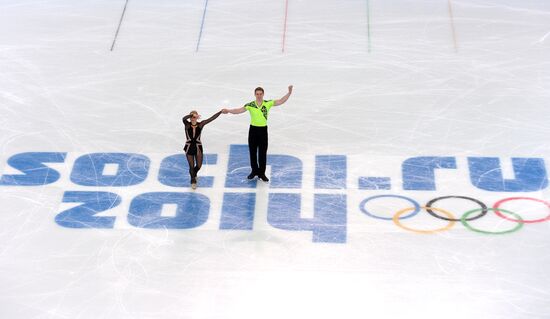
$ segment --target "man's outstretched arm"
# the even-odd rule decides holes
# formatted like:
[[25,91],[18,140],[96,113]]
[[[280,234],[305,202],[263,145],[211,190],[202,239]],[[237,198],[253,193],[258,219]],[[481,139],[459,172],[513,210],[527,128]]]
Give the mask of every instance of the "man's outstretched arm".
[[230,113],[233,114],[240,114],[246,112],[246,110],[244,106],[242,107],[231,109],[223,109],[222,112],[224,114]]
[[290,85],[288,88],[288,93],[284,96],[281,98],[274,101],[274,106],[277,106],[282,104],[286,102],[292,93],[293,87],[293,85]]

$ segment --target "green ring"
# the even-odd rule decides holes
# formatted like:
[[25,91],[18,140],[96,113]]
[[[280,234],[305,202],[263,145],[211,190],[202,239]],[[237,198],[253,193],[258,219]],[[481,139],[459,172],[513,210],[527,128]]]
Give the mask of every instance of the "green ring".
[[[517,225],[516,227],[510,230],[498,232],[493,232],[481,230],[475,228],[468,224],[466,220],[470,214],[472,214],[475,212],[483,210],[481,209],[475,209],[465,212],[462,216],[460,220],[463,225],[468,229],[475,232],[486,234],[505,234],[515,232],[522,228],[523,226],[523,222],[522,224],[523,219],[517,214],[516,213],[499,208],[498,210],[505,213],[509,214],[516,218],[518,220]],[[487,208],[487,210],[491,211],[495,211],[497,209],[491,208]]]

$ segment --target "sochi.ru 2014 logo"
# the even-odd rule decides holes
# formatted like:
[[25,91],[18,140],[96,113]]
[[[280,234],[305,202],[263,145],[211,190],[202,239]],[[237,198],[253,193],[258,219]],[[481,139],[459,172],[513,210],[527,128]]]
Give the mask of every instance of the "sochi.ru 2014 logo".
[[[156,180],[150,181],[152,159],[146,155],[131,153],[96,153],[77,155],[69,172],[71,189],[65,189],[61,203],[81,204],[59,212],[54,219],[58,225],[70,228],[114,228],[116,216],[107,216],[108,212],[121,204],[123,200],[117,189],[127,188],[123,193],[127,195],[130,189],[138,193],[130,199],[126,222],[135,227],[153,229],[192,229],[200,226],[208,220],[210,213],[210,197],[221,195],[220,230],[252,230],[257,199],[256,181],[246,181],[249,167],[247,145],[230,145],[223,190],[213,189],[215,176],[202,176],[199,181],[199,191],[190,191],[187,163],[183,154],[169,155],[153,163]],[[271,180],[267,187],[271,190],[267,197],[267,223],[278,229],[312,232],[314,242],[345,243],[347,238],[348,198],[349,191],[348,158],[344,155],[315,155],[314,168],[313,194],[313,217],[302,217],[302,200],[304,163],[299,157],[289,155],[275,154],[267,156],[271,170]],[[550,204],[542,199],[523,196],[506,196],[489,207],[482,201],[471,197],[459,195],[436,197],[422,205],[412,198],[400,195],[385,194],[366,197],[360,201],[359,209],[365,216],[393,221],[397,226],[412,232],[431,233],[448,229],[458,222],[476,232],[491,234],[507,233],[518,230],[525,224],[546,221],[550,216],[536,219],[525,219],[517,213],[502,207],[504,203],[521,200],[539,203],[544,210],[550,212]],[[546,188],[548,184],[545,164],[543,158],[511,158],[514,174],[513,180],[504,178],[498,157],[467,157],[469,181],[475,190],[506,193],[536,192]],[[42,186],[58,183],[62,174],[51,166],[56,163],[66,163],[68,152],[26,152],[13,155],[7,161],[8,166],[21,173],[1,175],[0,186]],[[436,170],[457,170],[457,158],[449,156],[416,156],[402,161],[400,171],[400,185],[403,191],[436,191]],[[395,188],[390,177],[378,176],[356,176],[356,191],[389,191]],[[411,203],[389,217],[377,215],[368,209],[367,205],[382,198],[394,198]],[[511,229],[493,232],[476,228],[472,222],[490,213],[515,223]],[[404,221],[418,214],[422,210],[446,223],[444,227],[432,230],[417,229],[404,225]],[[480,207],[458,214],[434,206],[434,203],[450,198],[471,202]],[[205,154],[205,165],[217,165],[218,154]],[[177,212],[172,216],[162,215],[165,205],[174,205]],[[142,186],[154,182],[153,187]],[[166,191],[153,191],[163,187]]]

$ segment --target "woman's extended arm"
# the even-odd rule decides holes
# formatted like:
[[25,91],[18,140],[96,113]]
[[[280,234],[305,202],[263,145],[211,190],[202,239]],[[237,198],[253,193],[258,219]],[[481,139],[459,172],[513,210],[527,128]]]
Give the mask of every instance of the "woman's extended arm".
[[209,123],[217,118],[222,112],[223,111],[219,111],[209,118],[201,122],[200,125],[203,126]]

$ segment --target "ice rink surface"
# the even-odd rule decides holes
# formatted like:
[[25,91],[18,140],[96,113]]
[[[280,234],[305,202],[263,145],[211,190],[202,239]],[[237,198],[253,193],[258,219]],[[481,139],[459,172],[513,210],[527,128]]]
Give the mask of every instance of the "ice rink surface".
[[[550,318],[550,205],[547,176],[550,160],[550,2],[545,0],[454,0],[394,1],[372,0],[182,1],[108,0],[0,0],[0,318],[297,318]],[[205,119],[224,107],[237,108],[254,99],[254,87],[263,86],[266,99],[280,99],[292,83],[294,91],[288,102],[269,112],[268,183],[245,180],[249,172],[247,146],[249,114],[223,115],[205,127],[202,137],[206,155],[197,191],[191,191],[182,149],[185,139],[181,118],[195,108]]]

